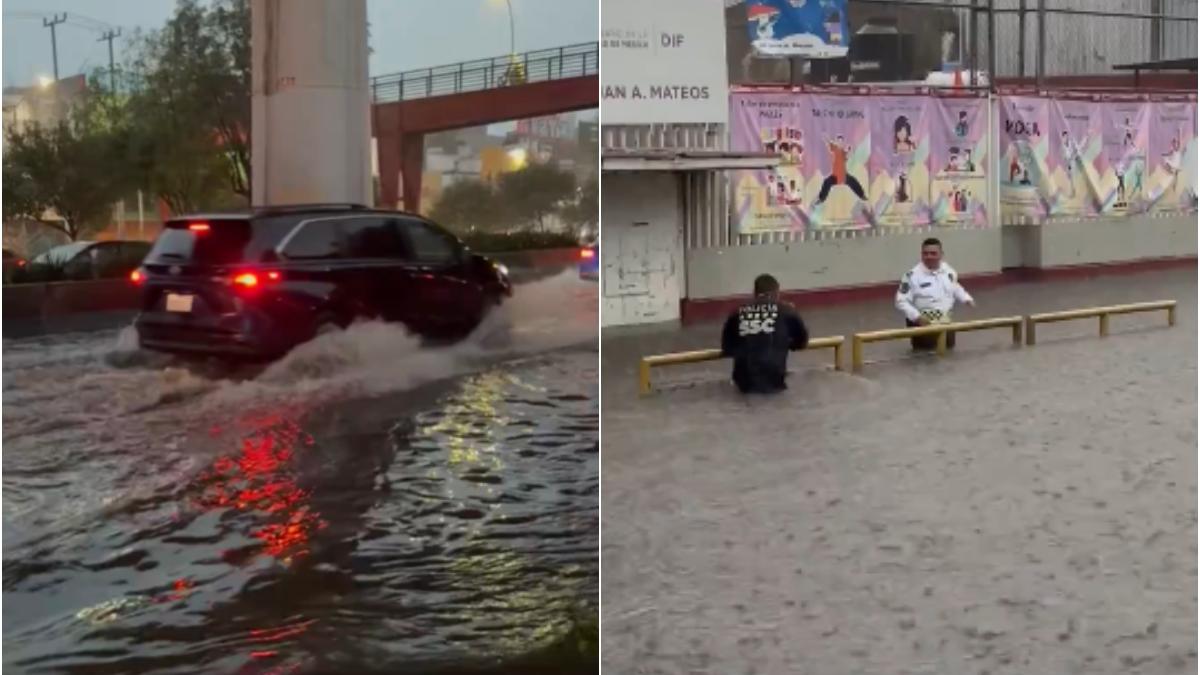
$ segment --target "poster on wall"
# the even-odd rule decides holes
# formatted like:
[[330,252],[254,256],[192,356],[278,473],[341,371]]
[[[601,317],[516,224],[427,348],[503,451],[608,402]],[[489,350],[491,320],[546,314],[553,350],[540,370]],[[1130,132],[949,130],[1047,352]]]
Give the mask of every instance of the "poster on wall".
[[1136,102],[1109,101],[1099,106],[1102,118],[1101,127],[1103,150],[1097,163],[1100,173],[1099,179],[1098,206],[1101,213],[1119,215],[1143,210],[1143,190],[1145,185],[1146,151],[1149,141],[1150,103]]
[[933,176],[930,193],[932,220],[939,224],[961,224],[988,225],[987,203],[988,123],[987,100],[980,98],[964,99],[930,98],[931,120],[931,164]]
[[868,171],[871,180],[869,193],[876,224],[880,226],[898,226],[925,225],[931,222],[929,200],[929,163],[930,151],[929,116],[927,112],[930,102],[928,98],[921,96],[885,96],[870,98],[871,150]]
[[867,166],[871,150],[871,127],[867,113],[870,99],[866,97],[810,95],[809,148],[808,164],[811,168],[807,184],[810,207],[808,211],[813,228],[859,229],[869,227],[872,218],[870,202],[864,187],[869,184]]
[[850,37],[845,0],[747,0],[745,7],[747,14],[747,27],[752,47],[758,54],[773,56],[801,56],[813,59],[840,58],[847,56]]
[[1048,139],[1050,112],[1050,100],[1032,97],[1005,96],[1000,99],[999,137],[1000,141],[1000,202],[1004,217],[1023,217],[1039,222],[1046,217],[1055,190],[1047,172]]
[[739,171],[733,175],[733,190],[736,219],[739,232],[745,234],[772,232],[804,231],[809,223],[805,208],[807,191],[805,182],[810,169],[806,154],[811,107],[808,96],[789,93],[768,93],[764,94],[737,94],[730,99],[731,144],[734,151],[774,154],[781,160],[775,169]]
[[755,93],[732,96],[730,113],[733,150],[774,154],[780,158],[780,165],[774,169],[738,172],[734,180],[735,211],[739,232],[743,234],[824,229],[860,229],[870,227],[872,219],[867,166],[871,150],[871,132],[867,98],[786,93]]
[[1060,99],[1052,101],[1049,149],[1047,164],[1049,178],[1054,190],[1049,209],[1050,215],[1071,215],[1090,216],[1098,213],[1102,195],[1098,164],[1103,153],[1103,127],[1105,119],[1103,108],[1097,101]]
[[1195,184],[1196,159],[1195,102],[1173,102],[1162,101],[1151,104],[1145,197],[1153,211],[1178,211],[1194,208],[1196,199]]

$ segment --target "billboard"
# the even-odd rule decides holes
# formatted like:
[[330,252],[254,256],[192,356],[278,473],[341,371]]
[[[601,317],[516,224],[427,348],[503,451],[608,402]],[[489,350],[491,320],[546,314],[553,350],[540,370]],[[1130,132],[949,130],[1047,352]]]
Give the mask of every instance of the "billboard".
[[605,0],[601,6],[601,47],[602,51],[601,88],[604,125],[623,124],[633,125],[676,123],[726,123],[728,111],[728,81],[723,0]]
[[752,47],[756,53],[769,56],[802,56],[812,59],[841,58],[847,56],[850,39],[846,0],[748,0],[745,5],[747,16],[747,28]]

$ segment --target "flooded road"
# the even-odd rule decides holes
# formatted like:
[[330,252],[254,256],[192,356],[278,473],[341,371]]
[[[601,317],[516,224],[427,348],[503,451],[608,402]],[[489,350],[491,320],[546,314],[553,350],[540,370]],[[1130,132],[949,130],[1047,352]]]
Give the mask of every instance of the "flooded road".
[[124,673],[485,672],[517,666],[526,672],[594,672],[598,566],[598,403],[595,287],[566,274],[520,286],[505,312],[462,346],[425,349],[395,326],[368,323],[313,341],[259,372],[228,373],[136,351],[129,330],[4,342],[3,409],[4,668],[13,672]]
[[[635,355],[711,346],[721,325],[696,326],[668,335],[603,338],[604,383],[603,664],[616,672],[987,674],[1171,674],[1196,672],[1197,298],[1195,268],[1123,276],[971,289],[978,305],[971,318],[1170,298],[1179,300],[1179,324],[1168,329],[1163,313],[1114,317],[1110,337],[1098,338],[1096,320],[1040,326],[1037,346],[1014,349],[1005,330],[959,335],[957,350],[943,359],[912,357],[905,343],[870,345],[868,359],[877,360],[859,375],[824,370],[829,353],[796,354],[787,392],[775,397],[742,397],[728,381],[729,363],[689,366],[655,376],[662,393],[636,398]],[[881,302],[801,310],[814,336],[835,335],[896,325],[897,315],[885,297]]]

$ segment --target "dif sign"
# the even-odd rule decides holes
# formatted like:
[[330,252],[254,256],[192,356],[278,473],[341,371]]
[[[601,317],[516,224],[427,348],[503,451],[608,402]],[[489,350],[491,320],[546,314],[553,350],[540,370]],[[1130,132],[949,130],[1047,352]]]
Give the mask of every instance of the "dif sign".
[[604,124],[709,123],[726,123],[728,116],[728,85],[725,43],[724,7],[722,0],[605,0],[601,3],[602,23],[602,120]]

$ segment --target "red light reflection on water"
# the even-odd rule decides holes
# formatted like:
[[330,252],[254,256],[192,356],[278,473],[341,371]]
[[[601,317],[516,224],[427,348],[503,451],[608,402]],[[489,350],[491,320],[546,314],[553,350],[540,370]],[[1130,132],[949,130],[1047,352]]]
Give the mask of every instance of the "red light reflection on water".
[[196,501],[205,509],[234,509],[262,514],[266,521],[251,533],[263,544],[263,552],[275,557],[290,560],[308,553],[307,544],[313,532],[325,526],[319,515],[311,510],[308,503],[309,493],[297,486],[294,466],[295,450],[298,444],[313,445],[313,438],[299,427],[291,416],[277,413],[244,420],[244,424],[254,430],[242,438],[238,452],[219,456],[202,475],[200,482],[206,487]]

